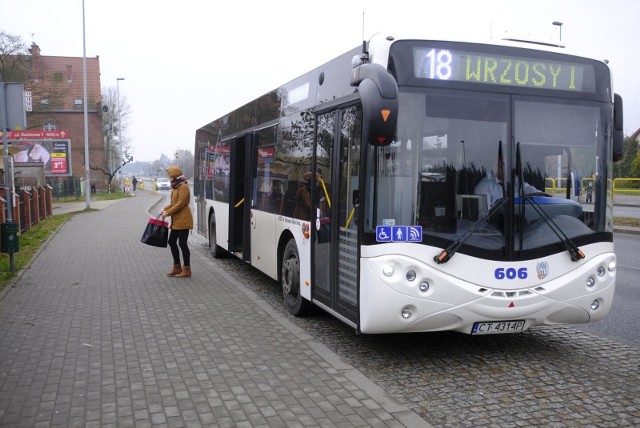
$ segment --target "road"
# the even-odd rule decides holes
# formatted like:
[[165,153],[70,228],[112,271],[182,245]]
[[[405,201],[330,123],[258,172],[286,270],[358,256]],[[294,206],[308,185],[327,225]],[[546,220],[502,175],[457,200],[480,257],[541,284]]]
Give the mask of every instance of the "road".
[[[321,312],[306,318],[292,318],[284,308],[281,291],[274,281],[233,256],[209,261],[229,273],[244,287],[269,303],[271,307],[338,355],[403,404],[437,427],[514,426],[536,427],[543,426],[640,426],[640,349],[573,327],[538,327],[521,334],[477,337],[451,332],[417,334],[357,335],[354,330],[332,317]],[[192,234],[193,251],[209,252],[204,238]],[[292,358],[305,357],[292,351]],[[627,241],[622,237],[619,245]]]
[[640,207],[636,206],[630,206],[614,205],[614,217],[621,217],[640,218]]
[[637,280],[640,275],[640,236],[616,233],[614,237],[615,248],[617,259],[616,293],[610,314],[603,320],[599,322],[580,326],[582,330],[593,332],[605,337],[640,348],[640,285]]

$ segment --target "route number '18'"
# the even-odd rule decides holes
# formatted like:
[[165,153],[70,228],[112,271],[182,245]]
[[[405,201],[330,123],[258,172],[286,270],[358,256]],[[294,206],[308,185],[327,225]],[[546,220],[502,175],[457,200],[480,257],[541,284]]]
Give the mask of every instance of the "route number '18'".
[[499,280],[506,279],[527,279],[527,268],[523,268],[516,269],[514,268],[497,268],[495,271],[495,278]]
[[449,80],[452,74],[452,63],[453,57],[449,50],[443,50],[431,49],[426,56],[429,60],[428,78],[443,80]]

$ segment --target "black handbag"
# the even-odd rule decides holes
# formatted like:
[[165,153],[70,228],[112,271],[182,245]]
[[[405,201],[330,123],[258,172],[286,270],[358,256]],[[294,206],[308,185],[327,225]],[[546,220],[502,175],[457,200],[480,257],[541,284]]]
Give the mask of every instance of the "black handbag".
[[163,220],[159,218],[150,218],[142,236],[141,242],[148,245],[158,247],[167,247],[168,243],[168,234],[169,236],[168,222]]

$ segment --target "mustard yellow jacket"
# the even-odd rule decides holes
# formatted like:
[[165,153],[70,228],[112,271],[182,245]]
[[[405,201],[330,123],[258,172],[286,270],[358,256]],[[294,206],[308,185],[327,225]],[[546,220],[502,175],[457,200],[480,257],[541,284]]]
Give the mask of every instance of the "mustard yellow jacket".
[[188,185],[186,182],[177,188],[171,190],[170,199],[170,205],[168,205],[163,209],[166,213],[172,219],[171,226],[172,229],[180,230],[185,229],[193,229],[193,219],[190,207],[190,190]]

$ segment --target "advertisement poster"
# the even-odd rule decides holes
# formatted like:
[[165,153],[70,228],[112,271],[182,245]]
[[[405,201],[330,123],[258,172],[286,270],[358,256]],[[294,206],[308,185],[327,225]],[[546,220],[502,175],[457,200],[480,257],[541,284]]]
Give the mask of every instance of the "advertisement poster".
[[62,140],[34,140],[30,141],[24,140],[12,140],[14,164],[29,162],[40,162],[44,163],[45,169],[45,176],[71,176],[70,149],[70,139]]

